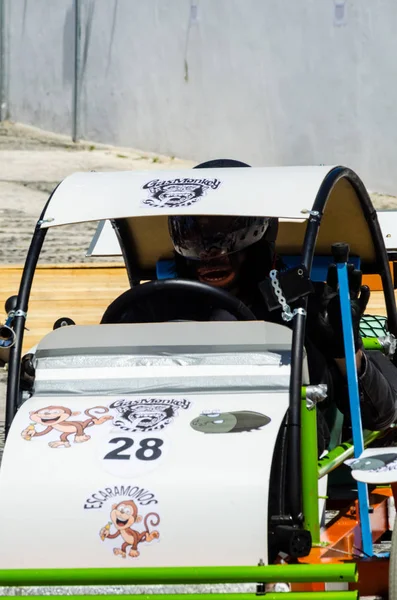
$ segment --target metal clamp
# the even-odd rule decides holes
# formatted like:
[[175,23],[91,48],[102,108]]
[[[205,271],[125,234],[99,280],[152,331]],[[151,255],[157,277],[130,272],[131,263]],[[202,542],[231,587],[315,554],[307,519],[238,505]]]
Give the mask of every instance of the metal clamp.
[[301,212],[303,214],[308,214],[312,217],[319,218],[321,217],[321,213],[319,211],[306,209],[302,209]]
[[316,407],[317,403],[324,401],[327,396],[327,384],[319,384],[317,385],[310,385],[306,387],[306,407],[308,410],[312,410]]
[[397,346],[397,340],[393,334],[389,333],[385,334],[387,335],[378,338],[386,356],[391,357],[395,354]]
[[271,270],[269,274],[274,291],[278,301],[282,308],[282,319],[286,322],[290,322],[297,314],[306,315],[305,309],[301,308],[297,308],[292,311],[286,300],[284,296],[277,277],[277,270]]
[[27,312],[20,310],[16,310],[13,316],[14,318],[17,317],[24,317],[26,320],[27,316]]

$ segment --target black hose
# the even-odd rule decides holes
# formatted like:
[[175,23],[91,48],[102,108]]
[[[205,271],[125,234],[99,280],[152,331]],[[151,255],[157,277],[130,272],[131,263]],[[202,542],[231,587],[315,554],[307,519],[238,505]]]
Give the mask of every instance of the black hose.
[[[310,274],[321,219],[329,197],[334,187],[341,178],[346,179],[352,185],[355,190],[370,231],[375,250],[377,264],[382,280],[390,332],[397,336],[397,317],[393,285],[386,251],[376,212],[364,185],[358,176],[348,168],[339,166],[334,168],[327,174],[317,194],[309,219],[304,239],[302,255],[302,262]],[[297,492],[292,497],[291,514],[295,522],[300,523],[302,514],[301,465],[300,455],[301,441],[301,422],[300,413],[303,352],[305,333],[306,316],[299,314],[294,318],[293,327],[290,391],[289,422],[289,449],[288,453],[289,461],[288,475],[289,489]],[[307,301],[303,300],[301,306],[306,309]]]
[[[7,434],[17,410],[19,402],[20,365],[26,316],[32,283],[37,263],[47,230],[40,227],[40,221],[36,226],[25,263],[18,294],[18,302],[16,308],[17,315],[13,319],[13,328],[16,336],[15,343],[10,350],[10,355],[8,369],[6,404],[6,409],[5,432]],[[22,314],[18,315],[19,310]]]

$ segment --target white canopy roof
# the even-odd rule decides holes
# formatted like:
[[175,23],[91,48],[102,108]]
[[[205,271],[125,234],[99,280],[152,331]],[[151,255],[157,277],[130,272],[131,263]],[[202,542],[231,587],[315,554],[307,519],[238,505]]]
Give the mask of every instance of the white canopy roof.
[[264,216],[297,219],[306,219],[323,180],[333,167],[327,166],[300,167],[193,169],[166,171],[138,171],[76,173],[66,178],[55,191],[47,207],[42,224],[44,228],[73,223],[120,218],[176,214],[190,214]]
[[388,210],[386,211],[378,211],[377,214],[378,219],[382,232],[386,249],[390,251],[393,250],[397,250],[397,210]]
[[[87,252],[87,256],[121,256],[122,252],[116,235],[109,221],[101,221],[98,226],[89,248]],[[383,237],[385,246],[388,251],[397,250],[397,210],[389,210],[385,211],[378,211],[377,214]]]

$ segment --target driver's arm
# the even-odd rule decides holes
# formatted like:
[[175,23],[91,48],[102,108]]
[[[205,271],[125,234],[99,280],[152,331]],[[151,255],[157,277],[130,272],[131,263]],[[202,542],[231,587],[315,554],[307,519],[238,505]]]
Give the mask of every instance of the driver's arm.
[[[397,420],[397,369],[388,358],[379,351],[364,352],[360,350],[360,358],[361,366],[358,373],[361,413],[363,427],[372,430],[384,430]],[[333,382],[334,399],[340,411],[346,415],[350,415],[349,397],[345,366],[338,365],[336,369],[330,369]]]
[[[380,351],[360,351],[361,370],[358,377],[362,424],[364,428],[371,430],[382,430],[388,428],[397,418],[397,368]],[[320,416],[330,402],[334,402],[339,410],[350,420],[350,409],[348,385],[346,377],[343,373],[343,368],[338,367],[335,360],[329,360],[322,354],[314,344],[307,339],[306,343],[310,380],[314,384],[323,383],[327,384],[327,399],[324,404],[319,405]],[[328,439],[319,439],[319,449],[325,449]],[[318,432],[319,438],[324,436],[325,428],[320,428]]]
[[[363,367],[365,363],[363,352],[360,348],[355,355],[357,372],[359,376],[362,374]],[[346,360],[343,358],[335,358],[334,360],[338,367],[344,377],[348,377],[347,376]]]

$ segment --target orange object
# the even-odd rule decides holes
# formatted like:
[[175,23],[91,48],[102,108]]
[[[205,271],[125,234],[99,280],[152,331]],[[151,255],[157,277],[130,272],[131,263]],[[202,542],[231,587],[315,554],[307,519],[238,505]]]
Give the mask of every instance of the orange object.
[[[381,278],[379,274],[367,274],[363,275],[362,282],[363,285],[367,285],[371,291],[379,291],[383,290]],[[392,281],[394,285],[394,262],[389,262],[389,266],[391,273]]]
[[[359,583],[349,584],[349,590],[359,590],[361,595],[384,595],[388,588],[388,559],[372,558],[365,559],[358,556],[361,542],[360,527],[358,509],[358,501],[340,510],[339,514],[327,526],[321,536],[321,546],[313,548],[310,555],[298,561],[303,564],[324,563],[339,563],[357,561],[359,572]],[[370,503],[372,510],[370,517],[373,542],[379,540],[384,533],[388,531],[388,500],[393,494],[391,487],[378,487],[370,496]],[[326,583],[292,584],[292,591],[326,591]],[[394,491],[397,492],[397,484]]]

